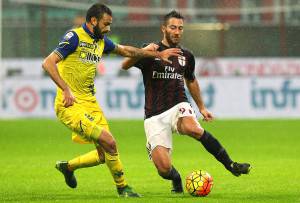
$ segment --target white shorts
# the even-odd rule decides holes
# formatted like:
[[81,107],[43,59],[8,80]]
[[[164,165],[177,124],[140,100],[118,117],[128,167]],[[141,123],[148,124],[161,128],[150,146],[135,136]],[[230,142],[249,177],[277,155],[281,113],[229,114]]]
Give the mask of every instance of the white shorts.
[[181,102],[170,109],[158,115],[149,118],[144,121],[144,127],[147,140],[146,145],[147,150],[150,158],[151,159],[152,150],[157,146],[162,146],[171,150],[172,150],[172,136],[173,132],[178,133],[177,126],[178,119],[181,117],[191,116],[196,118],[195,112],[191,106],[188,102]]

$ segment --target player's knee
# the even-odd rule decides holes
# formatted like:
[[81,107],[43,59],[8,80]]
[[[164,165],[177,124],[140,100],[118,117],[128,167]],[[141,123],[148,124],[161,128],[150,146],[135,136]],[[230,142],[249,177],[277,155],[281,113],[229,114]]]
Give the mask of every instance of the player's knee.
[[203,135],[204,131],[204,129],[200,127],[196,127],[192,129],[191,130],[191,134],[194,138],[198,139]]
[[202,135],[204,131],[204,129],[203,128],[199,126],[194,126],[195,125],[191,126],[186,126],[185,129],[185,133],[183,134],[186,134],[197,139],[199,139]]

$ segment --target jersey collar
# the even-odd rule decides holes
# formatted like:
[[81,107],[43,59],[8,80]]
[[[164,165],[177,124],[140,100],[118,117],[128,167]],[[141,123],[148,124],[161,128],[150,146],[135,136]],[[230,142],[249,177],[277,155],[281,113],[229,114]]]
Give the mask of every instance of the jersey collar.
[[85,22],[84,24],[83,22],[82,27],[89,36],[93,39],[95,39],[95,37],[93,33],[89,30]]
[[177,46],[170,46],[170,47],[166,45],[161,41],[159,42],[159,46],[163,47],[164,49],[175,48],[180,48],[182,47],[178,44]]

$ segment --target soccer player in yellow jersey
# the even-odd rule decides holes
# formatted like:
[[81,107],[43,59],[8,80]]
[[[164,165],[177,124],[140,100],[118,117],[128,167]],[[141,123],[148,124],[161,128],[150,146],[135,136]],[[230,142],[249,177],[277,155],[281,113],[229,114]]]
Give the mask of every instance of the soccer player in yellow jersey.
[[95,145],[96,149],[92,151],[75,158],[68,161],[58,161],[55,166],[64,176],[67,185],[72,188],[76,188],[77,182],[74,173],[76,169],[95,166],[104,163],[106,163],[112,174],[119,196],[124,197],[140,197],[126,182],[124,176],[123,167],[120,160],[115,140],[110,131],[106,120],[101,109],[96,101],[95,94],[94,79],[96,71],[96,65],[100,60],[103,53],[108,53],[112,52],[127,57],[151,57],[160,59],[169,62],[168,58],[171,56],[177,56],[181,53],[180,49],[175,48],[165,50],[161,52],[155,51],[148,51],[129,46],[116,45],[105,35],[110,29],[112,22],[112,12],[108,7],[100,3],[96,3],[89,8],[86,15],[86,21],[81,27],[70,30],[64,36],[57,47],[43,62],[43,67],[48,73],[57,86],[57,95],[55,101],[55,109],[56,115],[61,122],[73,131],[72,136],[73,141],[81,143],[91,143]]

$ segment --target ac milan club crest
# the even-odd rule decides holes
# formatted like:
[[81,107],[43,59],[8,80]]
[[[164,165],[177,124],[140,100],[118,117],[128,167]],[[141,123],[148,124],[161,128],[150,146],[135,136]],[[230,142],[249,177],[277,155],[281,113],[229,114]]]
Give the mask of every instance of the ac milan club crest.
[[178,56],[178,61],[181,66],[185,66],[186,62],[186,58],[183,56]]

